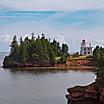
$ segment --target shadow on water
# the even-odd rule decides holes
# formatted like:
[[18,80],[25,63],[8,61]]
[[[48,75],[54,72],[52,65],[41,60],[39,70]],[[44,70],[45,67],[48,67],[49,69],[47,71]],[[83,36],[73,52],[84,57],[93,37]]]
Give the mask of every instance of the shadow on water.
[[48,73],[52,74],[61,73],[69,73],[67,72],[71,71],[75,72],[73,71],[78,72],[76,71],[85,73],[88,72],[92,72],[92,70],[84,69],[83,70],[77,69],[69,69],[71,68],[66,69],[62,68],[64,69],[50,68],[37,68],[39,67],[36,68],[32,67],[34,68],[30,67],[26,67],[28,68],[15,68],[3,69],[5,70],[9,70],[10,72],[14,74],[17,73],[30,73],[36,75],[48,74]]
[[66,73],[70,71],[68,70],[62,69],[58,70],[60,69],[50,69],[46,68],[44,69],[36,68],[38,69],[30,68],[13,68],[9,69],[11,71],[9,72],[15,73],[19,73],[17,72],[24,73],[29,73],[37,75],[45,74],[52,73],[50,74],[54,73],[53,74],[61,72],[59,73]]

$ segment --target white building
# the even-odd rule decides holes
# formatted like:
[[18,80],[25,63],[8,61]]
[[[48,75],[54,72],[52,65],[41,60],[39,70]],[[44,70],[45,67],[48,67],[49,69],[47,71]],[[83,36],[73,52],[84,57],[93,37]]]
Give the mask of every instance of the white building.
[[80,51],[80,55],[82,55],[86,56],[93,55],[92,48],[94,47],[92,47],[90,42],[89,44],[89,46],[86,42],[84,38],[81,43]]

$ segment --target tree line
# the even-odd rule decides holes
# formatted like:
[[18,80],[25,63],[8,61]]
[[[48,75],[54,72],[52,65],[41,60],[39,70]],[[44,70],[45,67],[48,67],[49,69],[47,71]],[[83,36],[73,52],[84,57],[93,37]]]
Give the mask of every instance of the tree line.
[[97,86],[101,86],[99,87],[103,86],[104,88],[104,83],[101,83],[104,82],[104,48],[97,46],[96,47],[93,52],[93,58],[96,63],[97,69],[96,68],[96,73],[97,77],[101,77],[102,78],[102,82],[101,81],[97,81]]
[[104,67],[104,48],[97,46],[96,47],[93,52],[93,59],[95,60],[96,64],[96,66],[100,67]]
[[54,39],[51,43],[50,39],[46,38],[44,34],[43,33],[41,37],[39,36],[36,38],[34,34],[33,32],[30,40],[29,37],[25,37],[24,41],[22,37],[21,37],[18,43],[16,35],[15,37],[14,35],[13,40],[10,46],[11,47],[10,54],[4,58],[4,63],[3,61],[4,67],[15,65],[22,64],[26,64],[26,63],[30,64],[43,65],[41,66],[50,65],[54,65],[58,63],[62,63],[60,64],[66,63],[67,57],[69,55],[68,52],[68,45],[66,44],[59,45],[61,44]]

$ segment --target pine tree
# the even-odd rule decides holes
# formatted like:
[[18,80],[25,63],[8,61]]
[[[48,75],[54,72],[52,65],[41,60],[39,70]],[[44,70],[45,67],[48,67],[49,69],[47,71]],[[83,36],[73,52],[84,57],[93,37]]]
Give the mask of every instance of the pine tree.
[[68,54],[68,45],[66,44],[62,44],[62,52]]
[[18,49],[18,44],[16,36],[15,37],[14,35],[13,40],[10,46],[11,46],[11,50],[10,54],[14,55],[17,51]]
[[10,46],[11,46],[10,57],[15,61],[13,61],[15,64],[19,62],[19,54],[20,56],[19,52],[19,48],[16,36],[15,37],[14,35],[13,40]]
[[60,46],[59,42],[58,42],[54,39],[52,43],[51,44],[51,48],[52,46],[54,53],[55,51],[55,56],[58,57],[56,56],[60,56],[60,49],[61,51]]

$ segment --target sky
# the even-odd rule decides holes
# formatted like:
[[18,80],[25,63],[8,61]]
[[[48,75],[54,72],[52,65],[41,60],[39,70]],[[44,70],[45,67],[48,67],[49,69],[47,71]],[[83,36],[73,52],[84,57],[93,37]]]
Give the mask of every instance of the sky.
[[41,34],[43,33],[45,34],[47,38],[55,39],[61,43],[67,43],[69,47],[69,51],[72,52],[76,52],[80,50],[80,43],[83,38],[86,39],[87,43],[92,43],[93,48],[97,45],[102,45],[103,47],[104,41],[104,0],[0,0],[0,52],[5,52],[10,51],[10,44],[14,35],[16,35],[19,41],[20,36],[24,37],[28,36],[31,37],[31,33],[33,33],[33,31],[36,36]]

